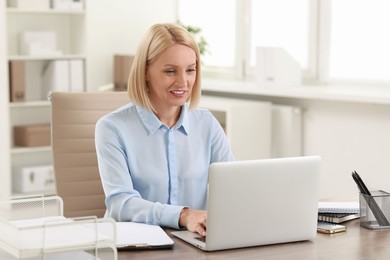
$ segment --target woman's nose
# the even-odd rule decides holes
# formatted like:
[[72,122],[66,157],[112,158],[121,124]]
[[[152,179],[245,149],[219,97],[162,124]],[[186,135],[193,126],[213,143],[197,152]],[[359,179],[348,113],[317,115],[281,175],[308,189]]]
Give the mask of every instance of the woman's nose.
[[178,73],[175,84],[178,86],[186,86],[187,84],[187,80],[185,74],[180,73],[179,75]]

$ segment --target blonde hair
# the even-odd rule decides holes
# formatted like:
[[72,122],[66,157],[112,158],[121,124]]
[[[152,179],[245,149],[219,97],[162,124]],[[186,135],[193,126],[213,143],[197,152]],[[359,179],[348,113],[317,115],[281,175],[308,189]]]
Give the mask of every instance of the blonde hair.
[[192,35],[185,29],[179,25],[171,23],[165,23],[161,24],[155,24],[149,29],[139,44],[130,72],[128,82],[128,93],[131,101],[151,111],[155,111],[148,95],[148,88],[146,80],[146,72],[148,64],[152,63],[163,51],[174,44],[178,44],[186,46],[190,48],[195,52],[196,58],[196,76],[191,95],[186,102],[190,102],[190,109],[194,109],[198,105],[201,94],[201,82],[200,78],[201,70],[200,54],[198,45]]

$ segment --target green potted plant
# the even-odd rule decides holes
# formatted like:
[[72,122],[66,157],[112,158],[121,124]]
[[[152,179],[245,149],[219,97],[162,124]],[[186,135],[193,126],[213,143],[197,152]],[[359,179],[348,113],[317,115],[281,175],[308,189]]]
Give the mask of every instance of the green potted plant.
[[207,53],[209,53],[209,49],[208,48],[209,46],[207,42],[203,36],[201,34],[202,30],[200,27],[196,26],[189,25],[185,25],[181,22],[179,21],[176,23],[180,25],[183,27],[189,32],[192,34],[198,44],[200,52],[200,53],[202,56]]

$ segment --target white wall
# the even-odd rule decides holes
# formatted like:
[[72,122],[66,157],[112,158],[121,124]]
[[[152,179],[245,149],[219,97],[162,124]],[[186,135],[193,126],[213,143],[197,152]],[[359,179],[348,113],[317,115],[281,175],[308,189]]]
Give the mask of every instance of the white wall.
[[358,189],[351,176],[353,169],[358,172],[371,190],[377,190],[381,189],[390,192],[390,104],[373,104],[361,102],[331,101],[320,100],[315,98],[311,99],[278,97],[266,95],[252,95],[232,93],[227,93],[222,91],[214,92],[205,90],[204,94],[270,101],[276,104],[283,104],[297,106],[303,108],[303,155],[320,155],[322,159],[322,172],[320,184],[320,198],[327,198],[341,197],[358,199]]
[[321,181],[321,193],[322,197],[330,197],[355,194],[357,196],[358,189],[351,176],[351,172],[355,170],[359,173],[369,188],[373,190],[380,189],[390,191],[390,105],[381,105],[335,102],[313,102],[304,105],[306,108],[304,120],[304,150],[306,154],[320,154],[323,159],[323,169]]
[[87,4],[87,85],[87,89],[91,91],[97,90],[99,86],[112,83],[113,77],[113,54],[134,54],[138,45],[139,40],[150,26],[155,23],[162,22],[176,22],[177,18],[177,5],[176,0],[165,0],[161,1],[155,0],[90,0]]

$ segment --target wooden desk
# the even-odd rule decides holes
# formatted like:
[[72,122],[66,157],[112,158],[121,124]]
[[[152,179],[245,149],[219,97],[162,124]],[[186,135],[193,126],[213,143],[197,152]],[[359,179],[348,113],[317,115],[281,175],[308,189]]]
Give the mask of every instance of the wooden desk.
[[347,232],[331,235],[318,233],[314,240],[301,242],[245,248],[211,252],[205,252],[190,245],[176,238],[173,238],[175,244],[173,249],[154,250],[146,251],[123,251],[118,253],[118,259],[122,260],[129,259],[188,259],[219,259],[223,260],[234,259],[269,259],[276,260],[281,259],[286,260],[293,260],[297,259],[302,260],[324,259],[337,260],[370,260],[375,259],[386,260],[390,259],[390,229],[378,230],[371,230],[361,227],[358,219],[344,223],[348,228]]

